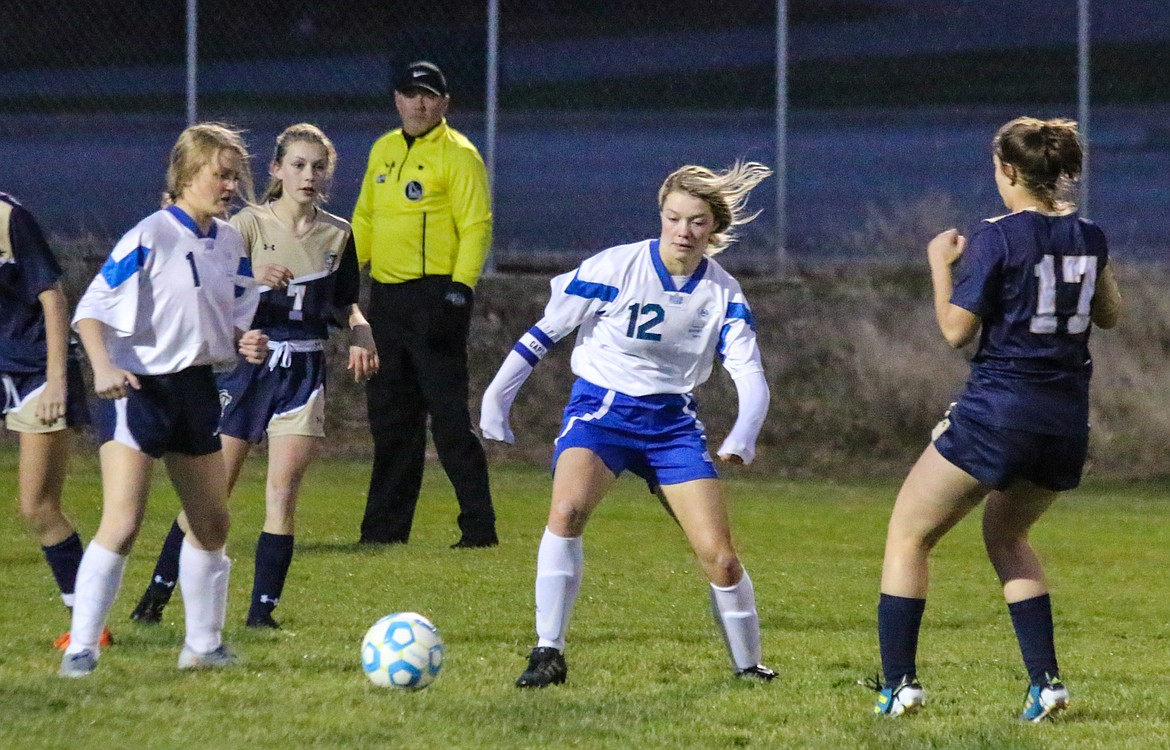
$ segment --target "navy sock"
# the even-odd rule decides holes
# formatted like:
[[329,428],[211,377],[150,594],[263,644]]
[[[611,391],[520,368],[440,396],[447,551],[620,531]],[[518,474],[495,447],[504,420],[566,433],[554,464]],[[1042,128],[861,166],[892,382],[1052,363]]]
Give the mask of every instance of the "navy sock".
[[888,595],[883,593],[880,597],[878,608],[878,629],[883,675],[887,685],[896,686],[905,677],[912,681],[916,679],[916,654],[920,627],[927,600]]
[[279,602],[293,555],[294,539],[293,535],[279,535],[261,532],[256,547],[254,582],[249,615],[270,614]]
[[149,590],[155,598],[165,602],[169,600],[175,588],[179,573],[179,559],[185,534],[176,519],[169,531],[159,555],[149,587]]
[[1054,630],[1050,596],[1046,594],[1029,599],[1008,604],[1009,611],[1030,680],[1032,685],[1042,685],[1059,674],[1054,643]]
[[74,594],[77,573],[84,550],[79,535],[75,532],[64,540],[54,545],[42,547],[43,553],[63,597],[70,597]]

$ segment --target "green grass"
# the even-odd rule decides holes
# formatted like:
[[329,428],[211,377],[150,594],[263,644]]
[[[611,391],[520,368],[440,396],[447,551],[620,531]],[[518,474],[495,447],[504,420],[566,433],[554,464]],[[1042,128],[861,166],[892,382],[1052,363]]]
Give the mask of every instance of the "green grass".
[[[110,621],[118,641],[87,680],[65,681],[54,676],[60,657],[49,644],[68,625],[47,568],[15,509],[15,454],[7,444],[0,449],[0,492],[8,500],[0,530],[0,748],[288,748],[821,747],[1101,748],[1165,746],[1170,740],[1170,701],[1164,678],[1170,615],[1164,572],[1170,567],[1170,512],[1165,485],[1091,485],[1063,499],[1033,534],[1052,578],[1062,669],[1073,694],[1073,707],[1055,724],[1025,727],[1014,720],[1026,682],[1012,630],[972,518],[960,525],[937,549],[920,653],[920,672],[932,699],[925,714],[891,722],[870,716],[871,694],[854,684],[878,667],[874,615],[884,529],[895,488],[892,484],[757,480],[742,471],[729,478],[738,545],[758,591],[766,659],[784,678],[765,686],[734,680],[709,615],[706,587],[680,534],[638,482],[624,479],[595,515],[586,537],[586,576],[570,634],[568,684],[524,693],[511,686],[533,641],[532,582],[536,549],[547,511],[548,477],[536,469],[499,467],[493,477],[502,543],[498,549],[453,551],[455,502],[437,464],[430,466],[410,545],[374,550],[354,545],[369,467],[360,461],[322,461],[311,471],[301,502],[297,553],[278,617],[286,627],[278,632],[250,632],[241,626],[249,592],[254,539],[260,525],[263,459],[250,462],[235,500],[231,552],[235,562],[226,638],[245,660],[243,668],[219,673],[180,674],[174,667],[182,637],[182,605],[172,604],[161,626],[143,627],[127,621],[177,504],[160,468],[152,506]],[[437,683],[417,693],[376,689],[361,674],[357,642],[366,628],[383,613],[417,609],[437,623],[449,650]],[[97,525],[99,481],[93,456],[74,461],[66,501],[87,539]]]

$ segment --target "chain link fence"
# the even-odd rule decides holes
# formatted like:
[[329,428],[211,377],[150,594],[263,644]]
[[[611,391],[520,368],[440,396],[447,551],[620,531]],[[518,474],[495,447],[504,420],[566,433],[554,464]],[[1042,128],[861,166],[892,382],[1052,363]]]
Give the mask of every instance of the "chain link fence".
[[[907,258],[927,233],[947,224],[966,225],[1000,210],[990,172],[989,141],[997,125],[1017,114],[1076,116],[1076,4],[1065,0],[963,2],[939,0],[794,0],[788,3],[787,251],[804,267],[840,259]],[[685,162],[722,167],[739,158],[776,164],[776,1],[746,0],[727,6],[704,0],[603,0],[589,4],[560,0],[499,0],[499,103],[494,176],[497,267],[565,268],[591,251],[657,233],[655,194],[663,175]],[[187,20],[184,4],[8,0],[0,35],[0,186],[21,197],[56,236],[114,238],[156,203],[169,147],[186,120]],[[390,81],[394,70],[414,59],[429,58],[446,70],[453,94],[450,122],[485,150],[489,3],[437,0],[424,4],[367,0],[330,4],[300,0],[199,0],[196,82],[199,119],[220,119],[245,127],[261,172],[275,134],[292,121],[316,121],[336,141],[341,156],[331,209],[346,216],[352,209],[369,145],[395,124]],[[1106,17],[1105,2],[1093,8],[1092,216],[1107,227],[1118,255],[1161,260],[1170,230],[1170,10],[1158,0],[1128,0],[1126,13]],[[752,196],[762,213],[727,259],[767,269],[776,253],[775,179]]]

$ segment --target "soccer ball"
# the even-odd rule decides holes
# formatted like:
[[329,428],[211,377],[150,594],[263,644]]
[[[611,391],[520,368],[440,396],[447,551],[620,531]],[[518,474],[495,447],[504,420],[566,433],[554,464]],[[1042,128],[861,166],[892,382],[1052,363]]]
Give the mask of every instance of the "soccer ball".
[[423,616],[412,612],[390,614],[381,618],[366,632],[361,645],[361,659],[365,674],[376,686],[408,689],[420,689],[430,685],[440,672],[444,656],[443,642],[435,626]]

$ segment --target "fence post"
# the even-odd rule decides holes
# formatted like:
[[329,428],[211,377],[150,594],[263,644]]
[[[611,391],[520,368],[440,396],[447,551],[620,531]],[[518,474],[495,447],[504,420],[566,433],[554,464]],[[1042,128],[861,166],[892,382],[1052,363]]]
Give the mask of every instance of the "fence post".
[[187,0],[186,21],[186,78],[186,114],[188,127],[197,121],[197,20],[198,0]]
[[787,0],[776,0],[776,101],[775,105],[776,159],[775,177],[776,181],[776,249],[774,274],[783,275],[789,274],[791,261],[787,248],[787,126],[788,92],[788,43]]

